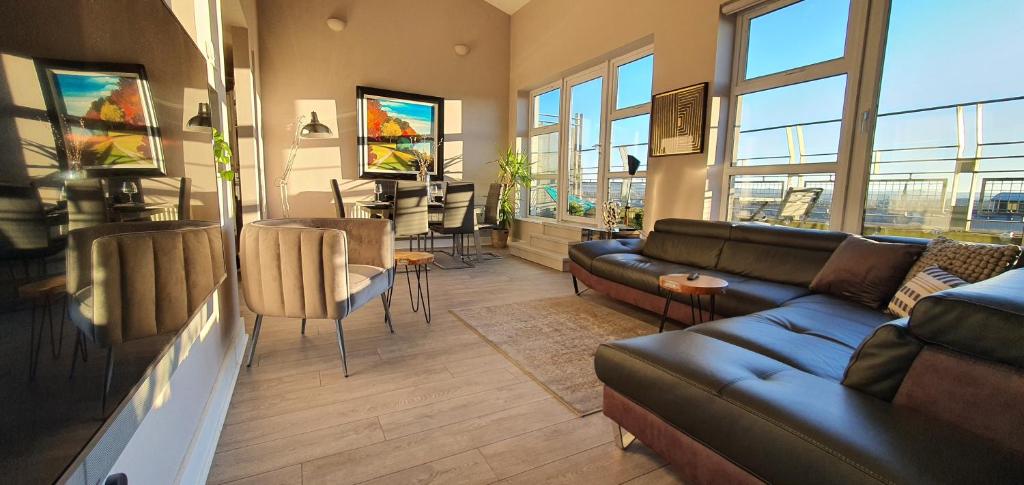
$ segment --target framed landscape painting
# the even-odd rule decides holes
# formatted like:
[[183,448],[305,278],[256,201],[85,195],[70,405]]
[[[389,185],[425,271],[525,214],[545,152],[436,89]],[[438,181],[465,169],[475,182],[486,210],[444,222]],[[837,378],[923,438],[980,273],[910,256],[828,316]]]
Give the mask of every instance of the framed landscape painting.
[[358,137],[357,144],[359,155],[360,178],[373,179],[404,179],[415,180],[419,172],[419,163],[425,163],[433,179],[443,178],[443,145],[441,141],[443,130],[443,98],[358,86],[357,91],[358,113]]
[[46,99],[49,117],[54,129],[58,155],[65,168],[83,169],[91,176],[124,175],[163,175],[165,170],[157,120],[143,65],[132,64],[106,64],[48,60],[36,60]]

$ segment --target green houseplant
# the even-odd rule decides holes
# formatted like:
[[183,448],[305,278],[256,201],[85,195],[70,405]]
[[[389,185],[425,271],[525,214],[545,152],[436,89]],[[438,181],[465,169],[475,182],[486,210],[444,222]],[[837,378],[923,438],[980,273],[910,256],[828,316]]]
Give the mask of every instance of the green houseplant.
[[227,181],[233,181],[235,173],[232,169],[231,161],[232,157],[232,151],[229,144],[224,137],[222,133],[213,127],[212,133],[214,156],[219,176]]
[[502,185],[498,208],[498,224],[501,228],[492,231],[492,246],[496,248],[503,248],[507,246],[509,232],[516,217],[519,199],[519,194],[522,188],[529,188],[531,181],[529,171],[529,161],[526,155],[517,151],[514,147],[510,146],[505,152],[501,154],[496,162],[498,166],[498,183]]

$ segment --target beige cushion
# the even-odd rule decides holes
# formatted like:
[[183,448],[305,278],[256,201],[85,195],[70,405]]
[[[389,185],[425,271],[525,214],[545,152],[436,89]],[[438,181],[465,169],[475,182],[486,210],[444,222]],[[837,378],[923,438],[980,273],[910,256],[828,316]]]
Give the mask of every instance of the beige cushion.
[[920,272],[898,290],[888,305],[888,312],[898,317],[904,317],[909,316],[914,306],[921,298],[940,291],[964,285],[969,283],[947,272],[936,266],[932,266]]
[[1015,264],[1021,254],[1021,247],[1014,245],[1002,245],[960,242],[943,237],[938,237],[929,243],[927,249],[918,261],[910,270],[904,279],[904,283],[909,281],[920,272],[929,267],[936,266],[970,283],[976,282],[990,278],[1007,270]]
[[902,278],[924,250],[921,245],[877,242],[857,236],[850,236],[843,241],[830,257],[811,283],[810,289],[817,292],[830,294],[874,308],[880,309],[889,301],[900,286]]

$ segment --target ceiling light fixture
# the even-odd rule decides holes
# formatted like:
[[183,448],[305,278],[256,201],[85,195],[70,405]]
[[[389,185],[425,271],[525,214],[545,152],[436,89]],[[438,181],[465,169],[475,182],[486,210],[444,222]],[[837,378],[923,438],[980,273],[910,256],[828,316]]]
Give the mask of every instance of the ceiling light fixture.
[[340,32],[344,30],[347,25],[345,21],[334,17],[326,19],[326,23],[329,29],[335,32]]
[[453,46],[453,48],[455,53],[460,56],[464,56],[468,54],[470,50],[469,46],[462,44],[457,44]]

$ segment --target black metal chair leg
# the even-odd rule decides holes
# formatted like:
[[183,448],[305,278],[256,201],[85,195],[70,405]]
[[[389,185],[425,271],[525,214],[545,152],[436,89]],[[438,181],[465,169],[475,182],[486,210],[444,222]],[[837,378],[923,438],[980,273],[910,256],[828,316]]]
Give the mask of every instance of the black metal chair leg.
[[261,326],[263,315],[257,315],[254,327],[253,337],[248,359],[246,367],[251,367],[253,360],[261,328]]
[[342,321],[341,319],[336,319],[336,331],[339,348],[341,355],[344,375],[346,378],[349,377],[347,366],[347,357],[345,349],[344,338],[343,334]]
[[[61,312],[61,318],[58,330],[58,334],[55,343],[53,324],[52,312],[52,308],[48,308],[51,351],[51,356],[55,359],[59,358],[62,352],[64,334],[63,333],[67,311],[67,299],[64,297]],[[49,304],[49,297],[46,298]]]
[[81,330],[76,331],[76,340],[75,338],[73,353],[71,361],[71,365],[69,373],[69,380],[73,379],[77,363],[78,355],[81,349],[81,341],[83,337]]
[[301,324],[301,335],[305,335],[306,325],[306,320],[307,319],[303,318]]
[[389,299],[385,293],[381,293],[381,298],[384,309],[385,317],[385,321],[389,328],[390,333],[394,334],[393,323],[392,318],[390,312],[390,303]]
[[107,416],[106,411],[106,405],[111,384],[113,372],[113,345],[107,348],[106,368],[105,366],[104,378],[103,393],[101,405],[101,417],[104,418]]

